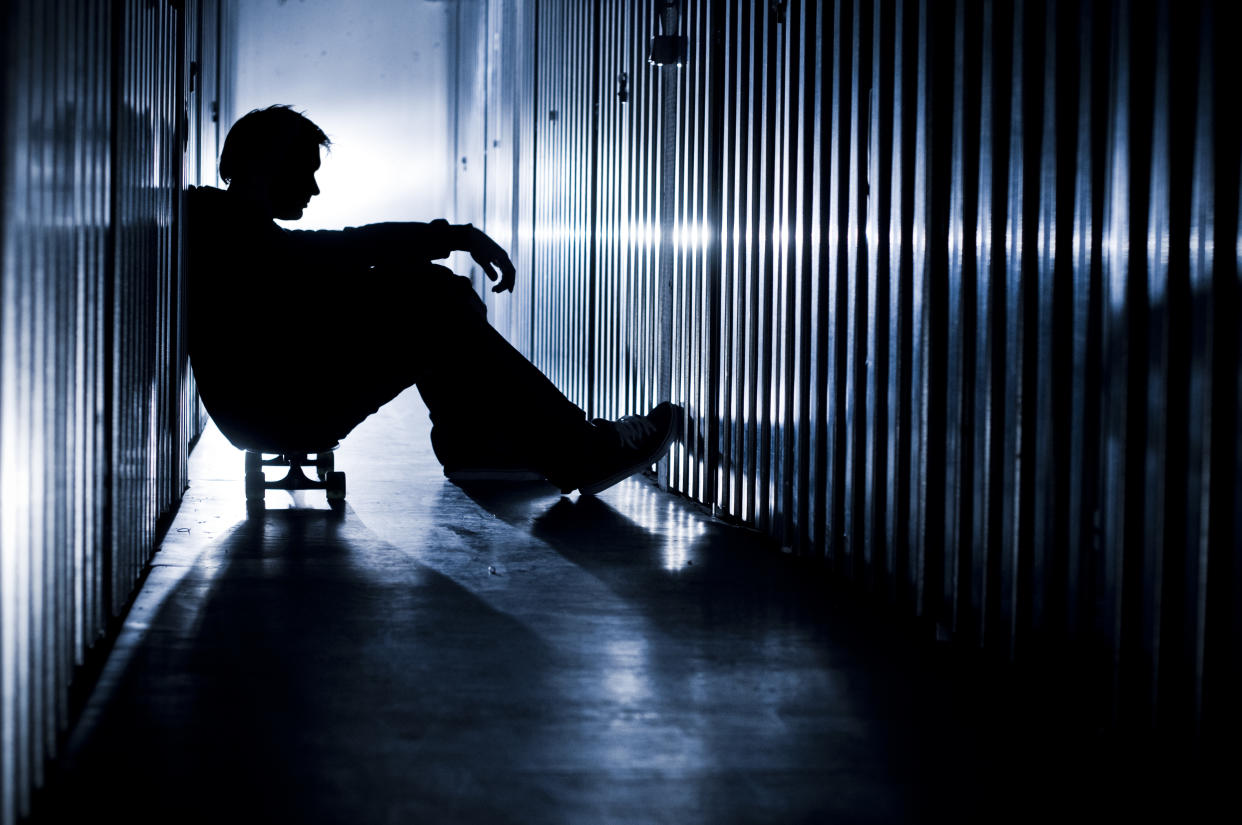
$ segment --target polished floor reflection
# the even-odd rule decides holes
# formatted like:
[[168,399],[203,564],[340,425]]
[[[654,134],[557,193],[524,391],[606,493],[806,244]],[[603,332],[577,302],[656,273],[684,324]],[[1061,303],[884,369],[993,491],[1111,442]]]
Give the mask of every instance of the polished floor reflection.
[[444,481],[427,447],[425,410],[411,392],[370,420],[343,444],[336,463],[349,474],[349,505],[342,514],[327,509],[321,493],[269,492],[265,515],[246,517],[240,456],[211,428],[192,454],[192,485],[40,809],[42,821],[126,818],[138,822],[483,823],[951,822],[1061,803],[1074,785],[1068,762],[1057,768],[1017,733],[1030,727],[990,713],[979,699],[995,690],[916,646],[825,584],[813,566],[770,552],[748,533],[714,522],[643,481],[629,481],[598,498],[562,497],[545,485],[463,490]]

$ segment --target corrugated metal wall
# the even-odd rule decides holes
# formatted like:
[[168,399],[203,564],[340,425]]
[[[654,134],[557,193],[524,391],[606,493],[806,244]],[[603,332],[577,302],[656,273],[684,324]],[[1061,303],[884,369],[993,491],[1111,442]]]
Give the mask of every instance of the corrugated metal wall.
[[1233,86],[1242,73],[1230,36],[1239,15],[1230,2],[1087,3],[896,0],[677,3],[676,23],[689,48],[681,69],[646,62],[663,3],[489,0],[480,19],[521,21],[487,31],[490,56],[512,70],[462,107],[483,107],[489,143],[458,146],[490,162],[480,213],[459,215],[512,242],[519,271],[517,311],[530,319],[504,329],[571,397],[597,416],[641,410],[667,394],[687,408],[687,429],[667,468],[670,487],[825,563],[946,637],[1023,661],[1053,663],[1104,719],[1185,732],[1237,729],[1242,667],[1242,384],[1239,380],[1239,140]]
[[186,483],[187,444],[201,426],[185,345],[184,271],[180,241],[181,189],[200,176],[213,183],[218,126],[211,113],[231,84],[231,62],[221,59],[220,44],[229,42],[219,17],[227,2],[107,2],[18,0],[4,5],[3,153],[0,157],[3,204],[0,337],[0,822],[11,823],[24,813],[71,717],[71,691],[82,691],[83,664],[126,603],[155,547],[157,519],[179,500]]

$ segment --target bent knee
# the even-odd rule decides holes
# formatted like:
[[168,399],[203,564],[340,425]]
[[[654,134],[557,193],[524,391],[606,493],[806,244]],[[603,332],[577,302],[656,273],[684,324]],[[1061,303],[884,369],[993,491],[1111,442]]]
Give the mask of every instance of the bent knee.
[[487,309],[485,303],[479,295],[470,278],[456,274],[443,267],[434,267],[447,275],[437,274],[433,282],[433,292],[432,296],[435,306],[432,311],[441,311],[452,317],[463,310],[486,318]]

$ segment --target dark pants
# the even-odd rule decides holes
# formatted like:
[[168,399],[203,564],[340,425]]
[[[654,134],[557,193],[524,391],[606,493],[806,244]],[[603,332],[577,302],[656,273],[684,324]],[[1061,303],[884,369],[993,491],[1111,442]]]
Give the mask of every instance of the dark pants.
[[562,487],[574,486],[596,434],[583,412],[486,321],[486,308],[468,280],[437,264],[411,270],[372,270],[364,283],[348,285],[333,314],[341,323],[330,337],[342,343],[328,356],[333,389],[319,411],[325,428],[339,438],[411,385],[416,385],[430,413],[438,455],[442,444],[469,443],[471,452],[486,455],[490,450],[514,463],[524,463]]

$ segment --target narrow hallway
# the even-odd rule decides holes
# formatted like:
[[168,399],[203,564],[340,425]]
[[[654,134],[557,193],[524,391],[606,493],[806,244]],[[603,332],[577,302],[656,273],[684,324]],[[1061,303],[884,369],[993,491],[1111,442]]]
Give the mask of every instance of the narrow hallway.
[[[13,0],[1,9],[0,160],[0,825],[97,822],[798,823],[1237,821],[1242,729],[1242,123],[1235,113],[1242,4],[1220,0],[953,0],[453,0],[359,3],[348,0]],[[344,439],[335,463],[349,478],[345,507],[329,509],[322,492],[269,493],[266,513],[247,514],[242,456],[231,443],[299,452]],[[460,488],[444,480],[447,471],[537,470],[561,487]],[[585,499],[556,489],[596,490],[660,459],[658,481],[637,477]],[[437,416],[435,456],[423,397]]]
[[983,736],[961,713],[966,695],[891,630],[874,630],[809,567],[761,547],[756,535],[714,522],[646,481],[631,480],[598,498],[562,498],[548,486],[469,495],[444,480],[427,444],[424,409],[416,393],[408,393],[368,421],[341,446],[337,465],[348,470],[351,492],[342,516],[327,509],[321,493],[269,491],[266,516],[246,518],[239,454],[211,427],[191,453],[191,485],[75,734],[40,821],[80,821],[79,815],[153,822],[887,822],[961,820],[996,782],[982,762]]

